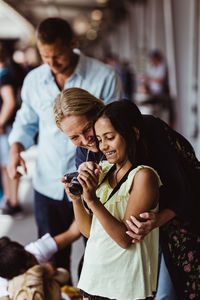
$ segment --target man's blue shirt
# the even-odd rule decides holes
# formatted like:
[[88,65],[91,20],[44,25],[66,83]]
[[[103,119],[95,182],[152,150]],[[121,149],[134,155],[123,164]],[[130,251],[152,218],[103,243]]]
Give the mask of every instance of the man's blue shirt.
[[[39,132],[38,141],[38,154],[36,164],[36,171],[33,181],[33,185],[36,190],[42,194],[54,199],[62,200],[64,191],[64,185],[60,180],[66,172],[71,172],[75,170],[75,147],[63,132],[57,128],[54,120],[53,107],[54,100],[60,92],[59,88],[56,83],[50,69],[49,65],[43,64],[29,73],[25,79],[22,90],[22,106],[17,114],[12,131],[9,138],[9,143],[19,142],[27,149],[33,145],[36,133]],[[64,88],[79,87],[88,91],[97,97],[103,100],[106,104],[121,98],[123,94],[120,79],[117,73],[112,68],[93,58],[87,57],[80,53],[79,61],[75,70],[71,76],[66,82]]]

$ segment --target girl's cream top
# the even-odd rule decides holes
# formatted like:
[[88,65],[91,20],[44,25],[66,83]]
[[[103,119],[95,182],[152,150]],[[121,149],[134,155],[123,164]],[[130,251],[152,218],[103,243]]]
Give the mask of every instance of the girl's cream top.
[[[152,296],[152,292],[156,290],[158,262],[158,228],[152,231],[139,243],[133,244],[127,249],[121,248],[106,232],[94,214],[93,216],[90,234],[85,251],[84,262],[78,286],[79,288],[92,295],[96,295],[111,298],[109,299],[126,300],[144,299],[147,297]],[[139,166],[130,172],[127,179],[105,205],[106,209],[118,220],[122,222],[129,197],[129,192],[133,182],[136,173],[143,168],[150,168],[147,166]],[[112,191],[107,179],[97,188],[97,195],[102,203],[106,201]],[[105,161],[102,164],[102,171],[99,182],[101,182],[112,165]],[[155,172],[158,178],[158,184],[161,185],[161,181],[156,171],[151,168]],[[157,207],[151,211],[158,212],[158,204]]]

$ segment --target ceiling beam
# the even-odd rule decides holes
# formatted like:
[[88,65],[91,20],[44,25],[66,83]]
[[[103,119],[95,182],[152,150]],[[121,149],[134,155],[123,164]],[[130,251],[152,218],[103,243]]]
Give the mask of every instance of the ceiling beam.
[[75,10],[86,11],[91,10],[95,8],[99,8],[99,7],[95,1],[93,5],[89,4],[88,5],[86,1],[84,5],[79,4],[63,2],[59,2],[51,1],[46,2],[36,1],[38,0],[32,1],[20,0],[20,2],[16,3],[16,1],[10,0],[8,0],[7,3],[8,3],[12,6],[19,9],[34,9],[34,7],[40,8],[43,9],[47,8],[49,6],[54,6],[59,8]]

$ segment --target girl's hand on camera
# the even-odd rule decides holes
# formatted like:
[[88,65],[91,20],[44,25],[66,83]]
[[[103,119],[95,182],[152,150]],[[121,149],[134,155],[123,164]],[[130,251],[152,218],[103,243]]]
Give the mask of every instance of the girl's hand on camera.
[[65,184],[67,181],[66,182],[66,177],[62,177],[61,180],[61,182]]
[[83,170],[79,170],[79,173],[78,180],[83,188],[83,197],[87,204],[89,205],[90,202],[97,201],[98,199],[96,196],[96,191],[98,184],[98,177],[99,177],[97,174],[96,175],[94,169],[93,171],[90,169],[85,170],[81,169]]
[[100,174],[102,169],[101,168],[97,163],[90,161],[89,162],[85,162],[80,165],[78,169],[79,174],[82,171],[86,171],[90,173],[91,172],[95,174],[95,175],[99,175]]
[[65,190],[68,196],[74,201],[79,201],[77,200],[81,201],[79,200],[83,201],[81,199],[81,195],[75,196],[77,195],[72,194],[69,189],[70,183],[66,183],[66,181],[64,181],[65,185]]

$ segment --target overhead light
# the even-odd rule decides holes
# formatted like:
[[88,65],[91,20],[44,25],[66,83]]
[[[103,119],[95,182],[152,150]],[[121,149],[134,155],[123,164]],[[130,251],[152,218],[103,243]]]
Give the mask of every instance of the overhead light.
[[88,32],[89,27],[89,23],[87,19],[82,17],[79,17],[75,19],[74,20],[72,25],[74,30],[77,35],[82,35],[86,34],[87,30]]
[[51,17],[58,16],[59,14],[59,10],[57,6],[55,5],[47,5],[47,8],[46,8],[48,16]]
[[108,0],[96,0],[97,3],[103,5],[107,4]]
[[100,21],[102,19],[103,15],[103,14],[101,10],[96,10],[98,9],[94,10],[93,10],[91,14],[91,16],[92,20],[96,21]]
[[93,29],[89,29],[86,34],[86,38],[89,40],[95,40],[97,37],[97,31]]
[[16,63],[23,64],[24,64],[25,58],[24,52],[20,50],[16,50],[13,54],[13,59]]

